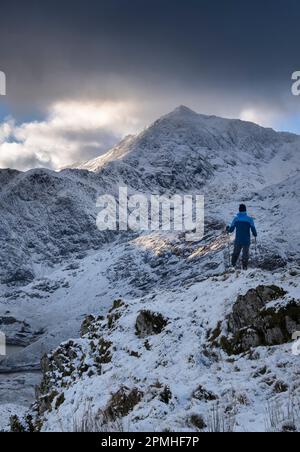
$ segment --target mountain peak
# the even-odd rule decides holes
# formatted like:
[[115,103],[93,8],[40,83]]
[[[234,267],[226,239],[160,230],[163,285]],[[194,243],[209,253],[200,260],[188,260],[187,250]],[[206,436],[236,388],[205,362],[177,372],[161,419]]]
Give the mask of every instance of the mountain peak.
[[170,115],[176,114],[185,115],[197,115],[197,113],[191,109],[183,105],[180,105],[171,112]]
[[[215,172],[216,168],[227,168],[227,172],[233,180],[235,172],[230,170],[248,160],[250,155],[262,164],[267,164],[272,160],[274,153],[286,154],[287,146],[293,148],[299,145],[295,140],[269,129],[262,128],[257,125],[237,120],[199,114],[184,105],[179,105],[176,109],[157,120],[150,126],[134,137],[128,138],[102,156],[78,166],[78,168],[99,173],[104,167],[113,170],[116,166],[123,165],[127,172],[128,168],[141,171],[141,176],[131,176],[138,179],[140,186],[143,179],[161,173],[169,175],[168,182],[164,182],[170,190],[171,182],[177,186],[202,186]],[[236,183],[240,185],[241,179],[238,175]],[[181,181],[174,179],[176,173]],[[294,159],[298,158],[292,153]]]

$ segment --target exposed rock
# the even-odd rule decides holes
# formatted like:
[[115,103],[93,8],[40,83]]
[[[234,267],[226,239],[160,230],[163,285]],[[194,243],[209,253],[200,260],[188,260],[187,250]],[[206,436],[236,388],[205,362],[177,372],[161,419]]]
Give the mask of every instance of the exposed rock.
[[[88,371],[91,366],[86,364],[87,355],[84,351],[81,345],[73,341],[69,341],[58,348],[52,354],[44,356],[41,361],[41,367],[43,374],[43,378],[41,383],[37,390],[37,394],[39,405],[39,412],[51,411],[52,403],[55,397],[59,395],[59,389],[67,388],[75,381]],[[55,386],[56,390],[52,390]]]
[[122,418],[128,415],[142,399],[143,393],[136,388],[130,390],[129,388],[123,386],[114,394],[113,394],[104,411],[104,417],[109,421],[114,421],[118,419]]
[[258,267],[262,269],[262,270],[273,271],[277,269],[283,268],[287,266],[287,262],[282,256],[278,255],[267,255],[267,256],[260,260],[258,264]]
[[102,316],[96,317],[92,315],[88,315],[85,319],[82,324],[81,329],[81,337],[87,336],[90,339],[99,338],[100,334],[101,336],[101,332],[104,328],[104,325],[102,325],[102,322],[106,319]]
[[65,401],[65,397],[64,393],[61,393],[57,398],[55,404],[55,409],[57,410]]
[[[42,381],[40,385],[36,390],[36,395],[37,401],[33,410],[37,414],[37,418],[41,420],[44,414],[58,409],[65,401],[65,390],[67,389],[84,375],[90,377],[101,374],[103,365],[111,362],[112,356],[112,342],[105,340],[102,335],[107,325],[107,319],[100,317],[88,316],[84,321],[81,328],[81,334],[82,338],[78,340],[71,340],[63,344],[50,354],[43,357],[41,361],[41,367],[43,375]],[[129,394],[128,398],[132,399],[133,394]],[[117,397],[112,401],[116,402]],[[125,398],[124,403],[128,403]]]
[[164,386],[161,392],[160,393],[159,397],[160,401],[168,405],[170,402],[172,398],[172,394],[171,390],[168,386]]
[[12,433],[37,433],[41,431],[42,426],[41,422],[35,419],[30,415],[28,415],[23,419],[19,419],[19,417],[15,415],[11,417],[10,422],[10,428]]
[[192,396],[193,398],[198,400],[201,401],[214,401],[218,399],[218,396],[211,392],[207,390],[200,385],[194,392]]
[[90,315],[86,317],[82,324],[80,332],[81,333],[81,337],[85,336],[90,330],[90,329],[92,325],[95,321],[96,320],[94,316]]
[[261,345],[260,339],[257,333],[253,330],[247,329],[243,329],[233,337],[235,338],[228,338],[224,335],[220,340],[220,345],[223,350],[229,355],[237,355],[247,351],[254,347]]
[[275,393],[279,394],[282,393],[288,392],[289,388],[289,386],[285,383],[281,381],[277,381],[275,384],[274,389]]
[[207,425],[204,420],[202,416],[200,415],[195,414],[191,415],[188,421],[190,424],[198,430],[200,431],[204,430],[207,426]]
[[[256,289],[252,289],[243,296],[239,296],[233,308],[232,314],[229,315],[226,321],[226,328],[229,335],[224,335],[219,339],[219,343],[223,350],[230,355],[234,355],[249,351],[252,347],[278,345],[289,342],[292,338],[292,334],[300,328],[300,301],[290,300],[283,305],[268,307],[268,303],[282,298],[287,294],[284,290],[275,286],[260,286]],[[212,337],[215,341],[216,334]]]
[[32,288],[37,291],[48,293],[52,294],[52,293],[56,292],[59,288],[64,287],[68,287],[68,283],[64,280],[58,280],[54,281],[49,279],[44,278],[44,279],[38,281]]
[[286,294],[286,292],[280,288],[275,286],[260,286],[255,289],[252,289],[247,292],[246,295],[242,295],[238,297],[236,303],[234,304],[232,313],[228,319],[228,326],[229,332],[236,333],[242,328],[249,326],[256,318],[259,311],[269,302],[284,297]]
[[126,305],[125,304],[123,301],[124,300],[118,299],[118,300],[114,300],[113,305],[109,312],[113,312],[113,311],[118,309]]
[[100,364],[106,364],[112,361],[112,355],[110,349],[113,344],[109,341],[107,341],[103,338],[101,338],[97,347],[97,354],[96,361]]
[[56,397],[57,398],[59,396],[58,392],[54,390],[50,393],[44,396],[40,396],[39,400],[38,409],[38,413],[41,417],[45,412],[49,411],[50,413],[52,410],[52,404]]
[[119,312],[113,312],[113,313],[108,315],[107,317],[108,321],[107,325],[109,329],[110,329],[114,328],[118,320],[121,318],[122,314]]
[[285,433],[295,433],[297,432],[297,428],[295,424],[291,421],[287,421],[283,423],[282,428],[282,432]]
[[147,392],[147,396],[152,400],[156,399],[163,403],[167,405],[169,405],[173,398],[173,395],[171,389],[168,385],[165,385],[158,381],[148,387]]
[[148,336],[160,334],[164,329],[168,323],[168,321],[162,315],[158,313],[154,313],[150,311],[141,311],[137,318],[136,323],[136,331],[137,335],[141,338],[145,338]]
[[34,280],[35,276],[32,272],[31,270],[25,268],[21,268],[14,271],[7,275],[6,276],[2,281],[2,283],[6,284],[10,284],[24,286],[31,283]]
[[20,322],[13,317],[1,317],[0,320],[0,326],[4,326],[13,325],[17,323],[22,323]]

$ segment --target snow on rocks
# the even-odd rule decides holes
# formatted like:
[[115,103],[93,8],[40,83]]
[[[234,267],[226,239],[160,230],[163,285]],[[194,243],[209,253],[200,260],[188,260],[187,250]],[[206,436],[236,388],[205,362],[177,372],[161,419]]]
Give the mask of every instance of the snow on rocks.
[[[43,368],[44,375],[37,402],[31,413],[35,412],[37,425],[44,431],[73,431],[88,428],[83,419],[97,420],[97,431],[109,431],[118,427],[136,431],[197,431],[202,424],[203,430],[210,431],[220,427],[214,425],[213,420],[217,416],[226,431],[265,430],[268,419],[267,410],[275,410],[279,403],[284,412],[290,397],[297,398],[299,394],[298,358],[291,354],[291,344],[255,347],[246,354],[231,356],[221,351],[218,346],[212,347],[208,339],[210,333],[222,319],[233,311],[238,294],[246,293],[264,283],[265,287],[271,286],[272,275],[265,273],[255,274],[248,272],[238,278],[233,273],[209,279],[177,292],[167,291],[133,300],[117,300],[108,314],[100,318],[89,316],[82,325],[82,339],[70,340],[45,358]],[[168,319],[167,325],[156,334],[145,337],[136,336],[136,321],[145,308]],[[283,293],[274,288],[259,289],[259,294],[263,293],[268,307],[275,303],[284,304],[284,300],[274,301],[274,294],[293,297],[299,289],[299,281],[280,271],[275,277],[282,282]],[[283,421],[287,422],[289,417],[285,413]],[[297,287],[291,286],[290,282],[296,283]]]
[[275,286],[260,286],[255,289],[252,289],[244,295],[238,297],[231,314],[227,316],[225,323],[226,335],[222,331],[220,323],[212,335],[212,342],[216,344],[216,339],[218,338],[219,343],[223,350],[230,355],[236,354],[237,355],[250,350],[255,347],[270,345],[279,345],[290,341],[293,333],[300,330],[300,300],[289,299],[275,305],[271,301],[283,299],[287,294],[283,289]]
[[135,325],[137,335],[141,338],[145,338],[152,335],[161,333],[168,323],[168,322],[161,314],[157,313],[153,313],[149,311],[141,311],[138,316],[136,322],[136,327]]
[[12,404],[2,404],[0,407],[0,432],[6,432],[10,430],[10,425],[11,419],[15,416],[19,416],[17,417],[22,418],[22,416],[26,417],[26,408],[23,406]]
[[[135,137],[129,137],[105,155],[76,169],[66,169],[57,173],[41,169],[24,172],[0,171],[1,240],[0,299],[1,317],[12,317],[28,324],[32,332],[43,331],[42,335],[19,355],[8,359],[5,371],[38,364],[42,355],[43,378],[39,388],[38,398],[25,420],[13,418],[13,429],[55,431],[114,429],[137,430],[203,430],[251,431],[292,429],[289,402],[299,397],[299,358],[291,354],[290,334],[298,324],[298,315],[300,250],[298,237],[300,216],[299,136],[283,134],[248,123],[197,114],[181,106]],[[129,192],[166,195],[198,193],[206,196],[206,215],[205,238],[199,243],[187,244],[180,233],[123,233],[99,232],[96,227],[96,198],[102,194],[117,194],[119,185],[128,186]],[[252,247],[251,270],[242,274],[227,272],[231,242],[224,232],[225,225],[232,219],[241,200],[246,202],[259,230],[258,254]],[[231,356],[218,345],[222,336],[230,340],[241,331],[248,331],[247,341]],[[284,292],[275,301],[266,294],[266,288],[275,285]],[[260,286],[264,287],[264,303],[258,295]]]

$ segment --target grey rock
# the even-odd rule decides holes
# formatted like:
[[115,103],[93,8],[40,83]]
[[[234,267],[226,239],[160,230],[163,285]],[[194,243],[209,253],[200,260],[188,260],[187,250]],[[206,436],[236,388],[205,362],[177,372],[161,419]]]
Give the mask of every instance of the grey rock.
[[158,313],[154,313],[150,311],[141,311],[137,318],[136,323],[136,331],[137,335],[141,338],[145,338],[152,335],[156,335],[161,333],[164,329],[168,323],[168,321],[162,315]]
[[233,308],[233,312],[226,318],[226,325],[228,333],[220,338],[219,343],[223,349],[230,355],[235,355],[249,351],[252,347],[280,345],[289,342],[292,338],[292,334],[300,328],[300,301],[290,300],[278,307],[268,307],[268,302],[282,298],[287,294],[284,290],[275,286],[260,286],[249,291],[243,296],[239,296]]

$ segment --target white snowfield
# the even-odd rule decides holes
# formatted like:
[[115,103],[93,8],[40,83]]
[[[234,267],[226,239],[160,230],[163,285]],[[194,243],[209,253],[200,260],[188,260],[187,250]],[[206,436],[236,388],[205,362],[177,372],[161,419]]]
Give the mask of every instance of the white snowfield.
[[[43,431],[73,430],[88,410],[95,414],[104,409],[112,394],[122,387],[139,388],[144,397],[121,422],[125,430],[195,430],[195,416],[202,417],[208,430],[213,430],[212,420],[216,411],[228,428],[237,431],[262,431],[279,428],[280,423],[291,421],[290,403],[299,397],[299,356],[292,356],[292,339],[283,345],[259,347],[249,356],[230,356],[222,349],[214,349],[207,337],[230,312],[238,296],[260,285],[276,285],[286,290],[288,298],[299,300],[300,253],[299,244],[300,137],[263,128],[251,123],[199,115],[185,107],[180,107],[135,137],[128,137],[115,148],[97,159],[57,173],[41,168],[24,173],[0,169],[1,250],[0,287],[0,329],[7,333],[10,345],[24,345],[23,350],[0,363],[0,428],[8,428],[9,415],[30,403],[28,389],[36,377],[41,356],[70,338],[78,338],[81,324],[87,315],[106,315],[115,299],[122,299],[127,306],[111,331],[105,331],[105,338],[114,344],[111,362],[103,365],[102,375],[82,375],[64,391],[64,400],[57,409],[43,414]],[[117,195],[119,186],[128,186],[131,193],[189,194],[193,193],[206,195],[206,235],[201,243],[189,244],[177,233],[102,233],[96,227],[96,199],[101,193]],[[239,202],[245,202],[256,222],[259,234],[257,258],[252,251],[251,269],[239,276],[227,272],[229,244],[223,229],[235,216]],[[148,337],[150,347],[145,347],[145,341],[134,335],[137,314],[144,309],[160,313],[170,321],[162,333]],[[170,389],[172,396],[168,404],[160,400],[153,388],[157,384]],[[214,401],[192,396],[200,385],[214,395]],[[15,379],[16,372],[26,373],[25,383]],[[15,401],[10,388],[12,380],[16,382]],[[80,339],[86,348],[90,346],[88,339]],[[285,390],[277,392],[280,382]]]
[[[207,426],[205,430],[214,430],[213,422],[214,410],[218,410],[220,421],[224,423],[224,431],[264,431],[272,428],[269,410],[279,417],[278,423],[288,420],[288,410],[295,403],[294,414],[299,410],[300,390],[299,357],[291,354],[291,344],[275,347],[259,347],[251,357],[229,357],[220,350],[213,350],[207,340],[207,333],[230,312],[233,303],[240,293],[245,293],[255,285],[276,283],[289,291],[290,296],[299,296],[299,280],[296,284],[293,278],[280,272],[273,274],[263,272],[259,275],[250,271],[243,276],[230,275],[213,278],[180,290],[170,290],[129,301],[115,327],[111,332],[101,331],[106,340],[112,343],[112,362],[102,365],[102,376],[85,376],[64,392],[65,401],[59,409],[47,414],[42,431],[73,431],[86,416],[93,414],[96,418],[106,407],[110,397],[122,387],[137,388],[144,394],[143,399],[130,414],[121,420],[121,428],[130,431],[195,431],[195,426],[191,420],[195,415],[201,417]],[[161,334],[148,337],[147,349],[144,340],[135,335],[135,323],[139,312],[145,309],[160,313],[169,321],[168,325]],[[163,388],[170,389],[172,396],[168,403],[160,401],[159,395]],[[280,394],[275,392],[278,385],[286,385],[289,389]],[[81,339],[78,343],[85,349],[86,342]],[[74,364],[79,368],[81,364],[79,358]],[[119,428],[116,423],[107,428]]]

